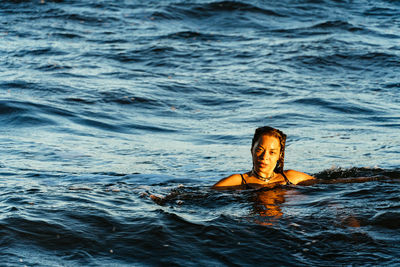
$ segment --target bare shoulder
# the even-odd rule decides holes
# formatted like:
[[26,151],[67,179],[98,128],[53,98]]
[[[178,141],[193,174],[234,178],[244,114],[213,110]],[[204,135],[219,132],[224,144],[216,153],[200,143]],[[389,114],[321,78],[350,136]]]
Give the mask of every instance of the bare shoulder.
[[286,176],[289,180],[291,182],[294,184],[298,184],[304,181],[311,180],[315,179],[316,178],[305,173],[293,170],[286,170],[288,171],[284,171],[284,172]]
[[242,184],[242,179],[240,174],[234,174],[227,177],[220,180],[220,181],[213,185],[213,188],[221,187],[225,187],[238,186]]

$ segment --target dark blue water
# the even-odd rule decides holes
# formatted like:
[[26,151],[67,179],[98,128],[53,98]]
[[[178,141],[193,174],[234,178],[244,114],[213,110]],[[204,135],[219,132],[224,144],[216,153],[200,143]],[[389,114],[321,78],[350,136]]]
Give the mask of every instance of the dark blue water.
[[[6,266],[243,266],[248,265],[277,266],[400,266],[400,77],[400,2],[387,0],[368,1],[310,0],[255,1],[93,1],[15,1],[0,2],[0,262]],[[321,180],[315,185],[285,187],[262,191],[216,191],[208,188],[221,178],[236,172],[245,172],[251,168],[250,143],[255,128],[264,125],[276,127],[288,134],[285,167],[313,174]]]

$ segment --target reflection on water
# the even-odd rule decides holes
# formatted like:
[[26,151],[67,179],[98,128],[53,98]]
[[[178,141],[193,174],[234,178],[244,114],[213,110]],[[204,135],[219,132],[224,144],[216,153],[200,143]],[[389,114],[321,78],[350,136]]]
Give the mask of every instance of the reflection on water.
[[255,215],[255,222],[261,225],[272,225],[278,221],[282,216],[283,214],[281,206],[285,201],[285,195],[288,189],[280,188],[276,188],[274,189],[257,191],[254,196],[253,203],[253,208],[252,215]]
[[[283,215],[282,207],[285,202],[288,194],[293,198],[293,192],[291,191],[292,187],[278,186],[271,185],[270,187],[264,187],[254,191],[251,198],[252,208],[250,215],[254,217],[255,222],[261,225],[275,225]],[[389,183],[398,183],[399,179],[393,179],[390,174],[384,174],[376,175],[376,174],[369,177],[351,177],[324,179],[317,179],[303,182],[295,188],[297,189],[320,184],[351,184],[357,188],[356,184],[378,181]],[[336,203],[336,199],[326,206],[333,210],[336,218],[336,223],[342,227],[346,227],[359,228],[363,223],[354,214],[352,208],[343,206]],[[296,199],[301,202],[301,197],[296,193]]]

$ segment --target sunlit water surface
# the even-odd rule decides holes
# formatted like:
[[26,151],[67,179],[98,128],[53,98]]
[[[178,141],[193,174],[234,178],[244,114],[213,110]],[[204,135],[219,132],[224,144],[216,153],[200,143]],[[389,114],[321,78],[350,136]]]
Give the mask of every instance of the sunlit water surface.
[[[96,1],[39,1],[1,1],[0,6],[0,227],[1,263],[7,266],[150,266],[154,265],[211,266],[277,265],[284,266],[353,266],[400,265],[400,207],[399,203],[400,129],[400,4],[396,1],[259,1]],[[243,190],[217,191],[210,189],[211,184],[230,174],[251,169],[250,142],[255,128],[264,125],[276,126],[288,135],[285,166],[317,176],[321,182],[308,186],[291,186],[262,191]],[[355,182],[358,177],[368,177],[366,182]]]

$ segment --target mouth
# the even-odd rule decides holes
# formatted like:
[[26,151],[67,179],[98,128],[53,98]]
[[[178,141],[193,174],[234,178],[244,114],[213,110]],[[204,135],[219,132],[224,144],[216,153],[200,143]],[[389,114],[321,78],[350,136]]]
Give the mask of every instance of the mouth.
[[268,166],[266,163],[261,162],[257,162],[257,165],[262,168],[264,168]]

